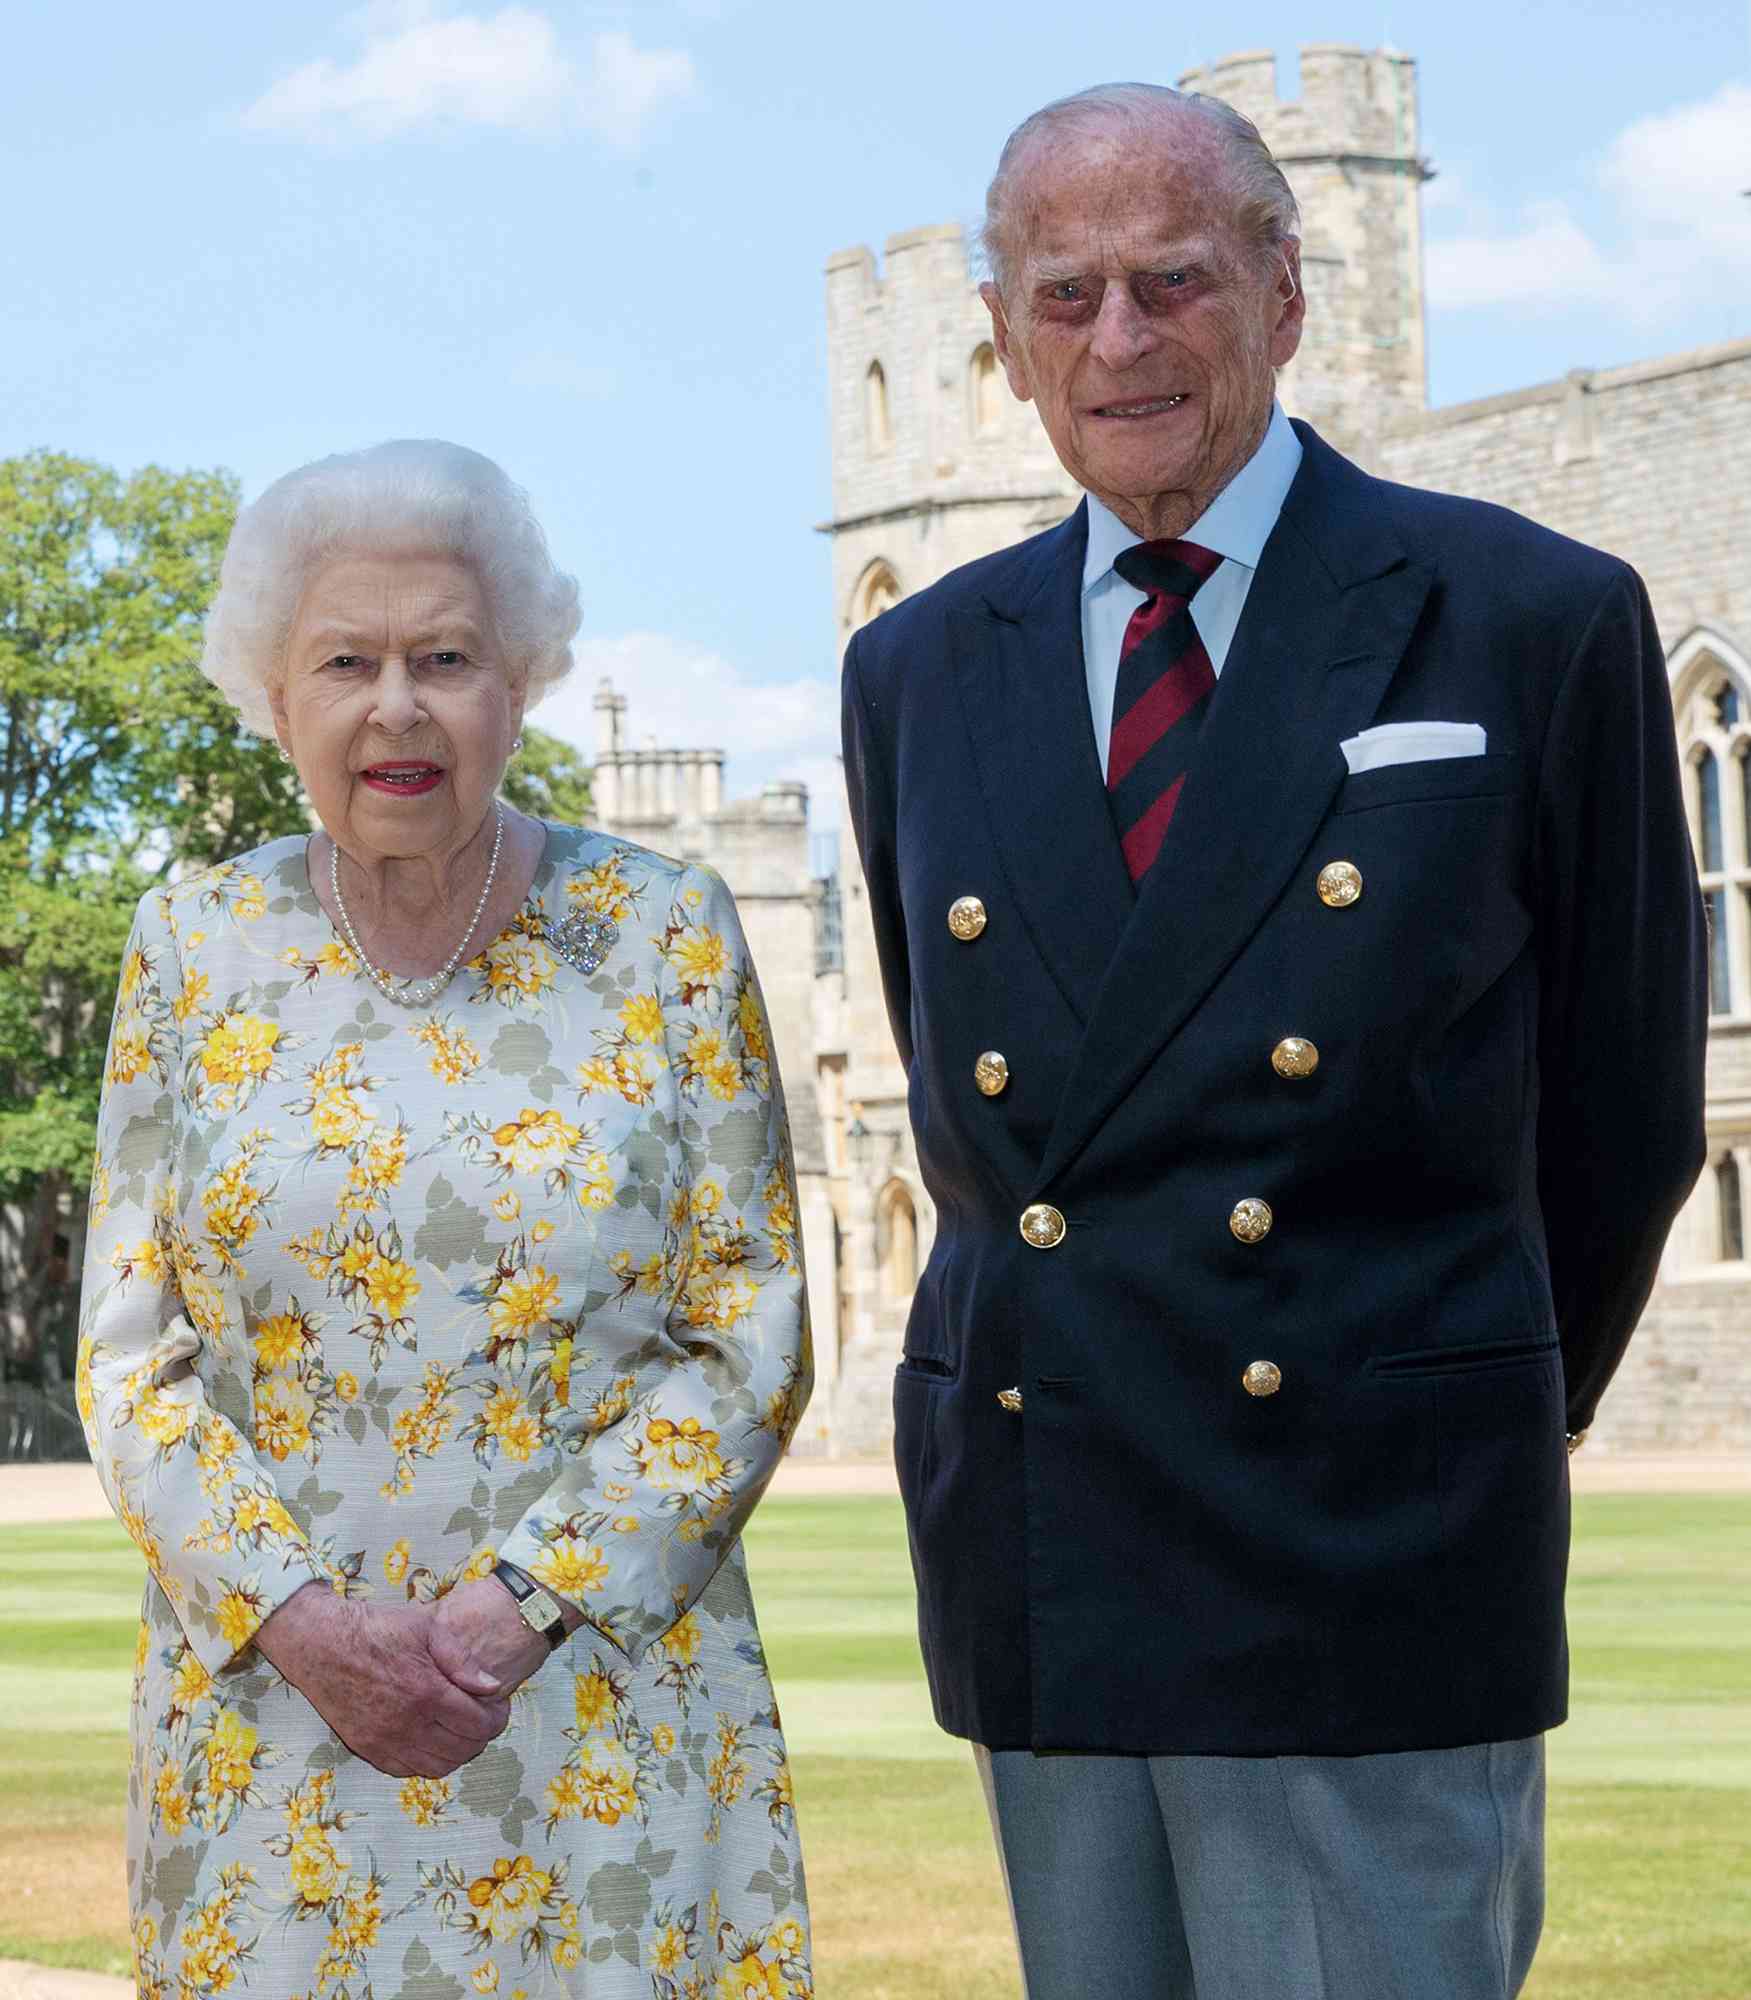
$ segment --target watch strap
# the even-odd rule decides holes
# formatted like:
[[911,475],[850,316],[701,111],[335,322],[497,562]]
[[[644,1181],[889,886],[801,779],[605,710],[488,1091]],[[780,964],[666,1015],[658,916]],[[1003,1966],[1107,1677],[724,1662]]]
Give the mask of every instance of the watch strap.
[[568,1635],[560,1606],[536,1581],[514,1565],[498,1560],[491,1573],[511,1594],[526,1625],[545,1639],[551,1651],[556,1650]]

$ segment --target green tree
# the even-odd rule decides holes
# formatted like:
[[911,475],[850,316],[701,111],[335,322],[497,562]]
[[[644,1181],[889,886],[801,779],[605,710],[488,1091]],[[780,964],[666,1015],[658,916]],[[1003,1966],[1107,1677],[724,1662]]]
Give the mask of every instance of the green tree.
[[23,834],[31,867],[51,880],[70,866],[108,866],[127,857],[157,876],[179,861],[203,861],[241,850],[305,822],[297,783],[271,746],[242,730],[224,697],[195,671],[202,622],[237,505],[236,481],[224,472],[169,473],[152,466],[126,478],[90,461],[42,451],[0,465],[0,840]]
[[0,977],[0,1198],[10,1206],[0,1253],[0,1289],[14,1298],[63,1200],[86,1184],[110,1007],[134,901],[179,863],[199,864],[308,823],[295,780],[271,746],[241,730],[227,702],[195,670],[202,621],[237,504],[235,480],[222,472],[144,470],[126,478],[89,461],[45,451],[0,462]]
[[588,824],[592,810],[591,769],[574,747],[549,733],[525,725],[524,744],[507,768],[501,788],[503,796],[514,808],[539,818],[575,825]]

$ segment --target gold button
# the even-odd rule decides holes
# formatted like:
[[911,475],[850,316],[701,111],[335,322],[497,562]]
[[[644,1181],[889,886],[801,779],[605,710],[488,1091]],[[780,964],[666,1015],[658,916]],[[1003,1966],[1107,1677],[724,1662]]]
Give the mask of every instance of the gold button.
[[986,1051],[976,1059],[974,1074],[978,1089],[987,1097],[999,1096],[1007,1086],[1010,1072],[1006,1059],[1000,1052]]
[[1322,868],[1317,879],[1317,892],[1322,902],[1332,908],[1349,907],[1360,899],[1363,885],[1361,873],[1350,861],[1334,861]]
[[1255,1360],[1247,1366],[1242,1377],[1242,1385],[1247,1394],[1256,1398],[1268,1397],[1277,1393],[1282,1383],[1282,1374],[1277,1365],[1267,1360]]
[[1066,1232],[1065,1219],[1059,1210],[1049,1204],[1038,1203],[1028,1206],[1020,1219],[1021,1234],[1031,1246],[1041,1249],[1053,1249],[1061,1243]]
[[962,896],[951,905],[948,914],[948,925],[953,935],[961,941],[971,941],[979,936],[986,927],[988,920],[986,908],[977,896]]
[[1301,1079],[1313,1075],[1320,1060],[1318,1048],[1303,1037],[1289,1036],[1280,1040],[1271,1053],[1272,1066],[1278,1075],[1288,1079]]
[[1020,1413],[1023,1407],[1023,1396],[1018,1386],[998,1391],[997,1400],[1001,1408],[1010,1413]]
[[1257,1198],[1244,1198],[1234,1206],[1229,1219],[1229,1226],[1234,1236],[1243,1243],[1255,1243],[1263,1239],[1273,1227],[1273,1213],[1267,1202]]

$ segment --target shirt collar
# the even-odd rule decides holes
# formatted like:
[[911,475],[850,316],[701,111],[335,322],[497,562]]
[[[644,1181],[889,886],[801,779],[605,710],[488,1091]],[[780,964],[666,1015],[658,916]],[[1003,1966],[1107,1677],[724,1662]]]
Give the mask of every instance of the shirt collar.
[[[1251,569],[1255,570],[1301,461],[1302,447],[1279,404],[1274,403],[1268,428],[1257,450],[1183,537]],[[1088,535],[1082,586],[1084,595],[1111,571],[1115,556],[1142,540],[1093,494],[1088,494]]]

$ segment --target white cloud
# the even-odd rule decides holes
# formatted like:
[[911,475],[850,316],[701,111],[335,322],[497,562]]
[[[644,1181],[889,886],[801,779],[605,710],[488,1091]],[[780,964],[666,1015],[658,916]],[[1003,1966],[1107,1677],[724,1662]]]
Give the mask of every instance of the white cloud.
[[1585,227],[1570,201],[1555,197],[1529,204],[1522,215],[1506,225],[1476,200],[1462,168],[1444,197],[1429,201],[1428,294],[1436,309],[1510,306],[1533,313],[1597,307],[1636,325],[1652,325],[1696,298],[1745,301],[1751,272],[1751,206],[1741,191],[1751,185],[1751,86],[1733,81],[1708,98],[1639,119],[1617,134],[1589,175],[1605,211],[1597,228]]
[[583,121],[610,143],[620,143],[622,133],[636,136],[662,103],[690,94],[696,80],[691,59],[684,50],[640,50],[626,33],[612,30],[595,36],[591,80],[587,96],[589,108]]
[[513,5],[493,14],[447,14],[429,0],[375,0],[347,22],[362,46],[350,64],[324,57],[305,64],[277,81],[241,115],[246,129],[346,146],[396,136],[421,128],[471,126],[533,134],[582,129],[621,151],[636,147],[657,110],[692,93],[697,82],[691,58],[683,49],[641,49],[621,30],[597,33],[580,63],[567,53],[550,19],[534,9]]
[[1558,309],[1609,295],[1615,282],[1608,262],[1561,201],[1533,203],[1521,228],[1507,233],[1476,232],[1432,241],[1427,252],[1427,283],[1431,303],[1449,309],[1514,304],[1534,309]]
[[1669,226],[1698,237],[1744,247],[1750,207],[1742,192],[1751,186],[1751,85],[1729,82],[1710,99],[1640,119],[1625,129],[1610,146],[1598,178],[1632,218],[1644,226]]
[[726,798],[744,795],[770,779],[800,779],[810,787],[811,819],[818,829],[838,825],[838,690],[833,678],[758,681],[711,649],[655,632],[646,631],[578,642],[574,672],[530,714],[533,725],[597,754],[596,691],[604,677],[627,699],[623,740],[628,747],[707,748],[727,751]]

